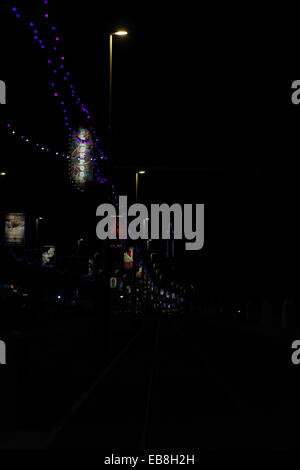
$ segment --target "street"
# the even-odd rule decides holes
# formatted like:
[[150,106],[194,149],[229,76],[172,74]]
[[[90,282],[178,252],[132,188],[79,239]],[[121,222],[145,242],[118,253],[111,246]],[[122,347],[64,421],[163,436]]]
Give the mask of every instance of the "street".
[[[59,430],[50,440],[50,448],[89,449],[107,449],[148,451],[162,449],[180,449],[190,451],[198,449],[259,448],[289,448],[297,443],[295,432],[299,413],[299,398],[295,387],[300,385],[296,367],[289,366],[289,347],[287,338],[263,334],[259,329],[251,331],[234,326],[220,326],[197,323],[198,330],[193,323],[182,319],[152,318],[119,359]],[[290,416],[294,417],[295,429],[287,424],[293,422]]]

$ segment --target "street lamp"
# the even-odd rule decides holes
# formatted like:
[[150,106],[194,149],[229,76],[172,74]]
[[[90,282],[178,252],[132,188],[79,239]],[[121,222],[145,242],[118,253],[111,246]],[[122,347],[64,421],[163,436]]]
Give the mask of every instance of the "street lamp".
[[43,217],[36,217],[36,243],[38,247],[39,241],[39,222],[43,220]]
[[112,126],[112,65],[113,45],[113,36],[119,36],[117,37],[127,36],[128,32],[124,30],[120,30],[109,34],[111,35],[110,36],[109,45],[109,56],[110,64],[109,71],[110,69],[109,77],[110,75],[109,82],[109,110],[108,127],[111,132]]
[[77,250],[79,251],[77,251],[79,254],[81,247],[81,246],[84,241],[84,239],[82,238],[80,239],[78,239],[77,246]]
[[[111,180],[112,158],[111,152],[112,142],[112,90],[113,82],[112,84],[113,61],[113,36],[123,37],[127,35],[127,31],[119,30],[109,34],[109,91],[108,114],[108,119],[107,140],[106,151],[108,155],[107,166],[107,178],[109,183],[106,188],[106,193],[105,197],[109,202],[111,198]],[[103,242],[103,274],[105,279],[104,294],[104,301],[107,318],[109,323],[110,314],[111,310],[110,301],[110,286],[109,282],[110,272],[110,262],[109,245],[108,239]]]
[[6,172],[1,172],[0,175],[1,176],[3,177],[6,176]]
[[143,170],[139,170],[141,171],[136,172],[136,204],[138,201],[138,191],[139,179],[139,175],[147,174],[145,173],[147,172]]

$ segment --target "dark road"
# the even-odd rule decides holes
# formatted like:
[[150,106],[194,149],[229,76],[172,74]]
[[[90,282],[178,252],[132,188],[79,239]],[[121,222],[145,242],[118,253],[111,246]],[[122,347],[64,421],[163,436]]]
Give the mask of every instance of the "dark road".
[[[49,442],[50,448],[118,450],[133,449],[139,451],[176,448],[185,450],[236,448],[289,448],[297,443],[297,417],[299,413],[299,375],[296,368],[289,364],[290,358],[288,333],[284,336],[275,331],[267,334],[261,329],[239,326],[212,325],[205,322],[185,321],[181,319],[149,318],[144,327],[131,342],[74,409],[70,416],[54,432]],[[291,428],[290,422],[295,422],[295,429]]]

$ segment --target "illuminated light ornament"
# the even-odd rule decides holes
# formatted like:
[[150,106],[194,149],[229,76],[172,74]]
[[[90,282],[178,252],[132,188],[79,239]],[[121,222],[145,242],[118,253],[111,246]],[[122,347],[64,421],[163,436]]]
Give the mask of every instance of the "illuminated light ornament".
[[93,155],[92,157],[94,146],[92,136],[89,130],[84,128],[80,128],[77,133],[73,134],[71,138],[70,165],[70,176],[72,181],[80,190],[84,190],[87,183],[93,181]]
[[[54,57],[48,58],[48,64],[55,63],[57,67],[60,65],[60,67],[63,71],[64,66],[56,63],[60,60],[64,62],[65,58],[62,54],[58,57]],[[37,36],[38,30],[34,28],[34,39],[39,41],[40,46],[43,50],[47,48],[43,43],[42,39]],[[90,114],[88,110],[83,105],[84,109],[83,113],[86,113],[85,119],[87,123],[86,129],[91,129],[89,121],[90,119]],[[94,149],[95,153],[97,153],[102,161],[107,159],[95,143]],[[79,96],[75,96],[75,93],[73,85],[71,87],[72,92],[72,96],[74,99],[74,103],[78,104],[82,101]],[[107,181],[103,178],[99,177],[100,170],[97,168],[96,170],[97,178],[101,183]],[[47,22],[48,27],[50,31],[56,31],[55,26],[52,26]],[[31,21],[27,21],[27,27],[30,26],[30,28],[34,27],[34,23]],[[53,39],[54,40],[59,42],[61,38],[56,34]],[[57,92],[61,90],[57,90],[53,95],[55,98],[62,94]],[[71,132],[72,130],[68,119],[66,126],[70,126],[67,131]],[[69,77],[71,72],[63,72],[65,76]],[[57,75],[58,71],[55,67],[53,73]],[[12,9],[15,14],[18,10],[14,7]],[[98,166],[98,161],[95,161],[94,168]],[[54,45],[52,50],[56,51],[57,47]],[[20,17],[20,14],[17,13],[16,17]],[[96,134],[94,130],[90,133]],[[48,5],[48,1],[43,4]],[[48,17],[44,13],[44,17]],[[49,44],[49,48],[51,48],[51,44]],[[65,84],[65,81],[61,82]],[[33,144],[36,149],[37,147]],[[41,149],[38,147],[39,151]]]

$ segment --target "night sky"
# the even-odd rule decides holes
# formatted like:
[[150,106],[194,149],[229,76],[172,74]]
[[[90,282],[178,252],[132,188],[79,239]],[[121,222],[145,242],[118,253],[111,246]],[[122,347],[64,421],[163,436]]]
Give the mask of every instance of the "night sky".
[[[269,8],[216,7],[204,8],[200,2],[187,2],[176,7],[170,3],[164,7],[149,1],[135,2],[98,2],[97,10],[93,1],[49,1],[49,13],[61,38],[60,45],[67,69],[71,72],[82,100],[89,108],[101,145],[104,141],[107,118],[108,64],[108,33],[116,28],[129,29],[128,38],[114,40],[113,163],[115,167],[114,179],[121,192],[134,198],[135,171],[142,168],[149,171],[142,181],[141,197],[146,202],[206,203],[206,240],[204,250],[197,254],[186,254],[180,261],[185,276],[227,285],[238,290],[239,285],[271,289],[280,285],[284,294],[291,287],[292,269],[296,265],[298,174],[295,167],[298,157],[299,109],[291,104],[291,82],[297,79],[300,66],[300,37],[295,9]],[[68,142],[62,115],[49,91],[51,76],[47,62],[47,53],[38,48],[27,25],[29,21],[39,22],[43,11],[43,1],[1,3],[1,18],[0,79],[6,80],[8,105],[1,108],[1,166],[9,175],[1,184],[1,209],[24,207],[30,213],[48,216],[50,234],[63,242],[96,226],[95,209],[102,201],[102,190],[92,196],[76,193],[69,182],[65,163],[52,154],[41,154],[7,136],[5,121],[8,117],[16,122],[20,133],[67,152]],[[11,14],[11,8],[20,6],[26,14],[26,22],[19,21]]]

